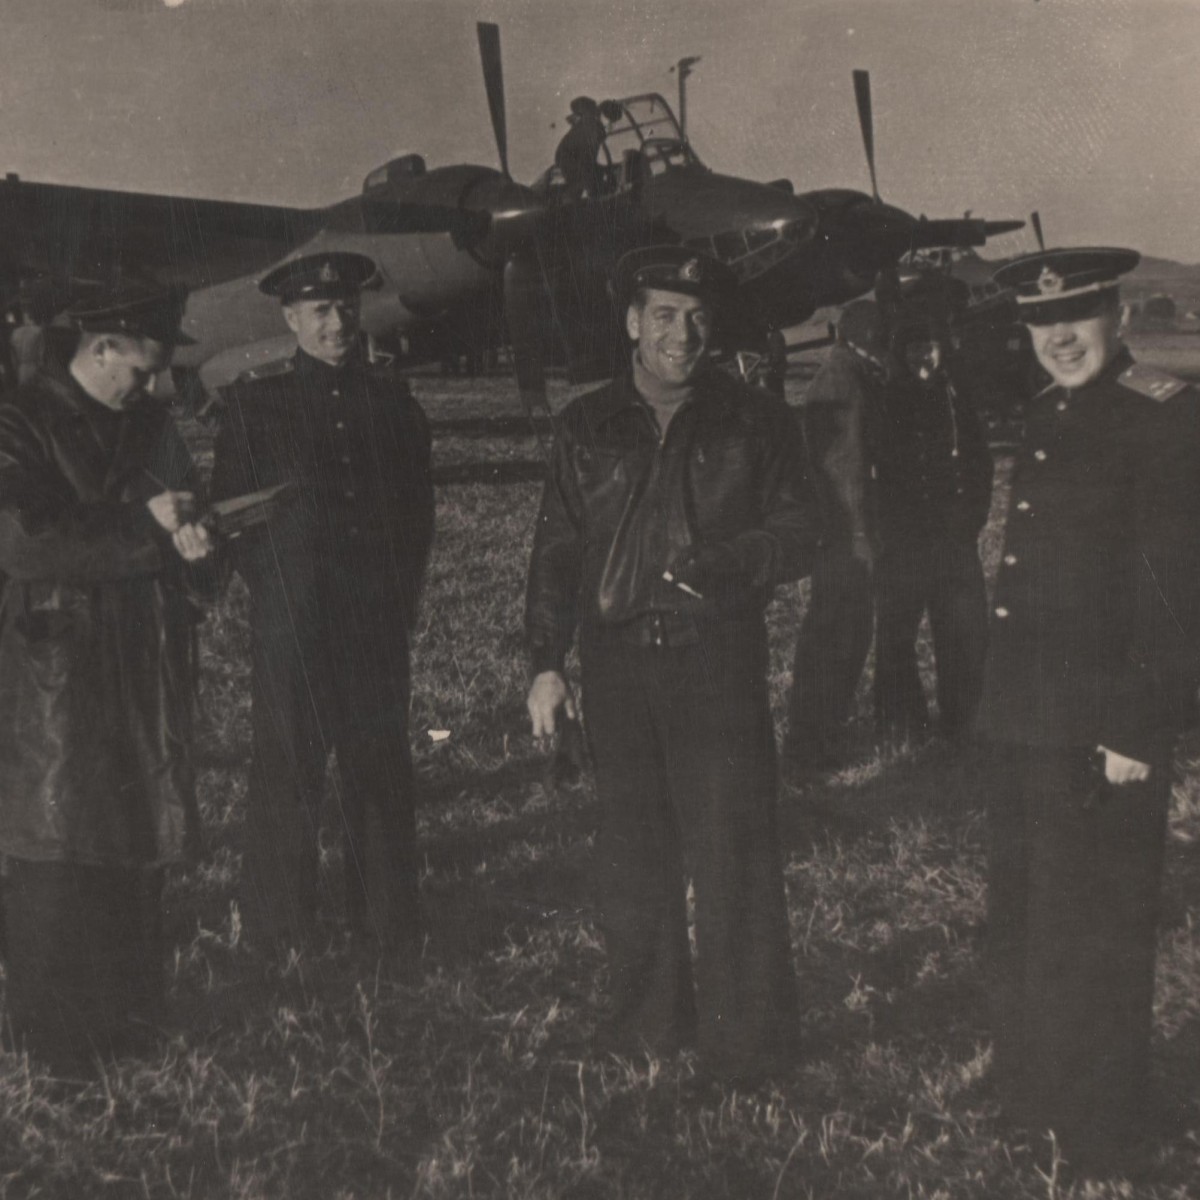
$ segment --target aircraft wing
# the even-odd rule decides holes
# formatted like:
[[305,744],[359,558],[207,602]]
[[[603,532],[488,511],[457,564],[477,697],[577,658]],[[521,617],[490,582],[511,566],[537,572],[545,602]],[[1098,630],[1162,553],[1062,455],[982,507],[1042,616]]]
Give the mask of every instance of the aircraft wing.
[[254,204],[26,182],[11,176],[0,182],[0,278],[13,282],[38,276],[60,281],[93,278],[117,262],[146,269],[165,282],[200,288],[266,267],[312,235],[321,225],[322,211]]

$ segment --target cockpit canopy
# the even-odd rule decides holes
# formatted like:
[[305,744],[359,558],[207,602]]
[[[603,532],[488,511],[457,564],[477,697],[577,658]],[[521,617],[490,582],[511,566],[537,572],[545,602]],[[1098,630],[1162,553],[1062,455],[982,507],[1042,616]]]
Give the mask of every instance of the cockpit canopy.
[[[597,153],[600,194],[609,194],[640,180],[682,169],[707,169],[683,137],[674,113],[665,99],[656,92],[617,100],[605,101],[605,107],[618,109],[620,115],[612,120],[605,119],[605,137]],[[533,185],[535,190],[552,192],[562,187],[564,182],[561,170],[553,165]]]
[[665,99],[656,92],[618,100],[623,115],[608,125],[604,149],[610,165],[617,166],[623,161],[628,151],[640,151],[651,174],[656,175],[675,168],[703,166],[691,146],[685,142],[673,111]]

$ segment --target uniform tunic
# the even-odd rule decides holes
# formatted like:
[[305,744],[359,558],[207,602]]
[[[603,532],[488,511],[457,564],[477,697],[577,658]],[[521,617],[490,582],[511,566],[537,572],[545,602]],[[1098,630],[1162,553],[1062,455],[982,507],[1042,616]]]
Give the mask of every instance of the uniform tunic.
[[[1053,1128],[1076,1161],[1103,1164],[1126,1144],[1145,1108],[1156,927],[1169,785],[1171,738],[1191,722],[1197,680],[1197,611],[1200,588],[1200,410],[1194,391],[1169,377],[1137,367],[1125,351],[1094,381],[1070,392],[1055,386],[1034,399],[1014,472],[1003,558],[996,587],[981,731],[996,749],[989,761],[989,938],[997,1082],[1008,1114],[1034,1129]],[[1152,766],[1146,783],[1108,786],[1093,756],[1098,744]]]
[[318,828],[327,755],[336,749],[341,786],[336,795],[337,820],[344,842],[346,903],[352,926],[391,946],[414,952],[420,939],[411,758],[407,725],[410,686],[409,641],[433,529],[429,430],[422,411],[392,368],[355,358],[336,369],[299,351],[283,369],[240,381],[229,390],[227,415],[216,445],[213,494],[218,499],[292,480],[299,486],[295,499],[274,520],[232,542],[232,558],[252,594],[254,759],[250,779],[244,906],[248,925],[269,938],[303,939],[316,909]]

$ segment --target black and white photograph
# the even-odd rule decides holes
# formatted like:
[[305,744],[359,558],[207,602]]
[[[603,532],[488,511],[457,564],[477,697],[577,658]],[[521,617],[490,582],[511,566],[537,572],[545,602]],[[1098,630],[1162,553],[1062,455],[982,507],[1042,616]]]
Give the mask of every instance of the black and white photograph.
[[0,1200],[1188,1200],[1200,1171],[1200,7],[1187,0],[0,0]]

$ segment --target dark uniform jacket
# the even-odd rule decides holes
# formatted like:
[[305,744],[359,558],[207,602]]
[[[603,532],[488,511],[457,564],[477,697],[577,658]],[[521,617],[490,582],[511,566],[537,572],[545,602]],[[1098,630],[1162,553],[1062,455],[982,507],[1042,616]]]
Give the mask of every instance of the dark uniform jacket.
[[[696,623],[760,615],[774,585],[806,573],[819,532],[817,508],[805,476],[802,442],[792,412],[783,401],[712,370],[696,379],[693,395],[675,413],[661,442],[655,419],[627,376],[573,402],[560,414],[558,435],[535,535],[527,593],[526,624],[535,671],[559,669],[578,625],[635,628],[640,618],[655,615],[670,645],[697,641]],[[663,573],[693,551],[715,546],[727,546],[745,566],[742,571],[706,584],[704,599],[694,599],[662,579]]]
[[299,351],[283,367],[237,381],[225,394],[227,408],[216,446],[212,494],[218,500],[291,480],[299,489],[276,518],[231,542],[233,561],[252,593],[252,627],[261,644],[272,644],[284,658],[311,659],[335,649],[339,635],[375,639],[379,646],[378,667],[407,661],[407,648],[433,532],[433,495],[430,470],[430,436],[427,420],[402,379],[388,364],[373,364],[357,357],[337,370]]
[[23,859],[125,867],[177,860],[198,828],[189,746],[192,696],[192,630],[197,611],[185,591],[188,569],[144,504],[166,488],[196,490],[191,460],[165,408],[149,399],[121,414],[88,397],[61,366],[48,365],[0,406],[0,569],[5,577],[0,622],[0,852]]
[[1200,593],[1200,406],[1195,391],[1168,376],[1136,366],[1124,351],[1097,380],[1080,389],[1050,388],[1031,401],[1025,438],[1014,469],[1003,558],[995,592],[986,696],[980,718],[982,732],[992,740],[1030,745],[1105,747],[1146,762],[1161,738],[1190,724],[1197,681],[1197,610]]
[[976,407],[962,384],[947,374],[926,385],[900,372],[886,387],[884,409],[876,432],[879,520],[885,543],[889,535],[945,536],[974,542],[987,521],[995,468]]

